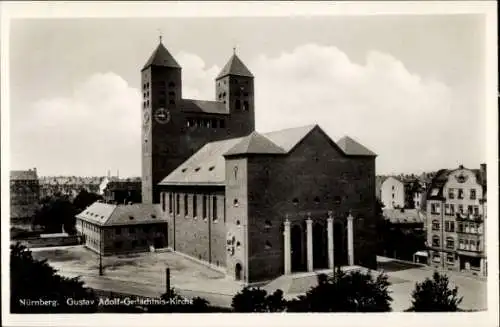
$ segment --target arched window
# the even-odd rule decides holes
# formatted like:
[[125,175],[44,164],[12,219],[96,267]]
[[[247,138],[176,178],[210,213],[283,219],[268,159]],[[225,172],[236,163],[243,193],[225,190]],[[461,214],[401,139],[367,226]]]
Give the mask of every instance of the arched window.
[[266,220],[265,223],[265,229],[267,230],[271,228],[272,228],[272,224],[270,220]]

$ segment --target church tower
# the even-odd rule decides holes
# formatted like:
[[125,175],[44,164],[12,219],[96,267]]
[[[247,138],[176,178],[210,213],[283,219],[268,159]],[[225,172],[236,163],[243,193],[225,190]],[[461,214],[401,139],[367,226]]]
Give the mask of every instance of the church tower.
[[237,131],[242,135],[247,135],[255,130],[254,93],[254,76],[236,54],[235,48],[233,54],[216,79],[216,99],[224,104],[227,110],[231,115],[231,119],[229,129]]
[[180,103],[182,98],[182,87],[181,68],[174,58],[164,46],[160,37],[160,42],[141,71],[141,82],[143,94],[142,159],[142,203],[157,203],[159,199],[154,191],[155,185],[161,181],[171,170],[167,166],[170,148],[169,139],[175,138],[175,131],[169,126],[172,121],[178,120]]
[[230,59],[216,79],[216,101],[190,99],[182,98],[182,69],[163,44],[160,37],[160,42],[141,71],[141,81],[143,97],[142,109],[143,113],[142,124],[142,202],[146,204],[160,203],[160,182],[203,146],[209,142],[245,136],[254,131],[255,120],[254,111],[253,75],[238,57],[234,54]]

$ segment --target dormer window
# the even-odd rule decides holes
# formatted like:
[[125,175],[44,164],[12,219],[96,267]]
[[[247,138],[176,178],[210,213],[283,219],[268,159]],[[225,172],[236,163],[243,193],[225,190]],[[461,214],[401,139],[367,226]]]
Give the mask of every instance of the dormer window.
[[187,168],[183,168],[181,171],[182,173],[183,171],[183,173],[187,171]]
[[210,171],[214,170],[214,168],[216,167],[213,166],[209,167],[208,171],[209,170]]
[[196,167],[198,168],[195,168],[195,172],[198,172],[200,169],[200,167]]

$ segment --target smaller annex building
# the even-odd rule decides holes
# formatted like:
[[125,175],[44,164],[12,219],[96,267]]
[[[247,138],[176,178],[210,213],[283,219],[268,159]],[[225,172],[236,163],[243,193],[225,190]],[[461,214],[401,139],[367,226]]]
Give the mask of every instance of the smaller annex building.
[[137,204],[119,205],[96,202],[76,216],[76,227],[78,234],[83,237],[83,244],[88,248],[95,252],[105,255],[110,255],[118,253],[125,253],[151,251],[155,249],[167,247],[167,221],[159,212],[159,206],[153,205]]

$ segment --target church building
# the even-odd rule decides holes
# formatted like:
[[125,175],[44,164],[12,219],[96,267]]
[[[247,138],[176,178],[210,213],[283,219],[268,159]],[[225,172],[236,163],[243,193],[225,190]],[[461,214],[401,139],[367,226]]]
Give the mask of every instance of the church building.
[[159,211],[167,223],[166,242],[171,249],[218,267],[234,278],[249,283],[270,280],[284,274],[330,269],[337,265],[357,265],[374,268],[376,263],[375,163],[376,155],[347,135],[335,143],[318,125],[296,127],[269,133],[255,132],[254,77],[235,52],[215,80],[215,101],[183,99],[181,68],[161,41],[142,70],[143,103],[142,170],[142,203],[159,205]]

